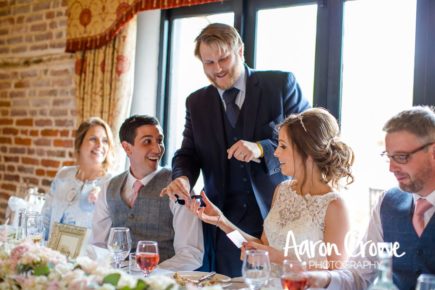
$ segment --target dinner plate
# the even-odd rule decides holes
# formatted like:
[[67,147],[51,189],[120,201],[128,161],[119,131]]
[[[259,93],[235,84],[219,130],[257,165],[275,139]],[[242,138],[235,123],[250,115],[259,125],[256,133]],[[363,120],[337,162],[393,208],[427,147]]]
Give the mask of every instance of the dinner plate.
[[[179,275],[183,278],[189,278],[187,279],[197,280],[205,275],[209,273],[210,272],[190,271],[177,271]],[[213,280],[218,281],[218,283],[225,283],[230,282],[231,278],[227,276],[220,274],[216,274],[213,278]],[[175,271],[174,273],[166,274],[173,278]]]

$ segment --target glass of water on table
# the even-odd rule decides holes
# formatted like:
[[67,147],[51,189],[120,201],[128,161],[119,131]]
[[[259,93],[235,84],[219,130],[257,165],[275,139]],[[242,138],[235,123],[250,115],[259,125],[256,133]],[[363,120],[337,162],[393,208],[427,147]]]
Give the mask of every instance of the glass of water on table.
[[131,248],[131,237],[129,228],[125,227],[114,227],[110,229],[110,231],[107,246],[108,249],[111,254],[115,264],[115,268],[118,269],[120,268],[120,263],[129,255]]
[[269,257],[269,252],[262,250],[246,250],[244,259],[242,267],[242,275],[245,281],[245,283],[249,285],[250,289],[255,290],[261,289],[264,285],[268,282],[271,270],[270,262]]

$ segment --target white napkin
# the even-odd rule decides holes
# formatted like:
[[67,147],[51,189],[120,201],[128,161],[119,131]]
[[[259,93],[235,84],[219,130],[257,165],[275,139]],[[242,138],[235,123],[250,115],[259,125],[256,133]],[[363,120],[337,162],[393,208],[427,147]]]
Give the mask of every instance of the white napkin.
[[91,259],[98,262],[100,264],[109,265],[111,262],[111,255],[109,251],[107,249],[90,244],[88,244],[86,248],[86,256],[87,256]]

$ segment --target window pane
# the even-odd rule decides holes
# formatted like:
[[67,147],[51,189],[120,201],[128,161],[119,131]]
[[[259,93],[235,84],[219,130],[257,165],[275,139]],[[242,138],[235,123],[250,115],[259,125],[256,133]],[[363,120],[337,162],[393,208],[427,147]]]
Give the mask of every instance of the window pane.
[[369,188],[374,189],[387,189],[398,184],[388,170],[388,164],[381,159],[379,155],[384,149],[382,126],[389,117],[401,110],[412,106],[416,9],[416,0],[397,1],[393,0],[367,0],[363,1],[345,1],[343,52],[342,125],[342,134],[355,151],[356,159],[354,169],[356,180],[346,195],[351,208],[353,226],[367,223],[369,211]]
[[317,4],[260,10],[258,14],[256,41],[256,50],[255,60],[256,68],[262,70],[268,70],[272,69],[290,71],[294,73],[306,98],[312,103],[313,93],[314,75],[316,28]]
[[[209,82],[203,71],[201,62],[194,56],[195,39],[203,28],[209,24],[217,22],[233,25],[234,21],[234,13],[230,13],[226,13],[186,18],[177,19],[173,21],[172,32],[171,68],[170,69],[170,89],[169,120],[167,136],[167,155],[169,164],[176,150],[181,147],[182,136],[185,120],[185,101],[189,94],[209,84]],[[197,188],[202,188],[202,177],[200,177],[197,184]]]

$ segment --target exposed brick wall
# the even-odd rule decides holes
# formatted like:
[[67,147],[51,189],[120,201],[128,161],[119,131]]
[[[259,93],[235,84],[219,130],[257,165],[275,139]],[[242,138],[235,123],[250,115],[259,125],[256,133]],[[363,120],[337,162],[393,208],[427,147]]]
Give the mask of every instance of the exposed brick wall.
[[73,140],[76,124],[75,115],[74,60],[73,55],[64,53],[66,38],[66,0],[39,1],[35,0],[0,0],[0,223],[3,220],[7,199],[26,183],[39,187],[40,191],[47,192],[52,179],[59,167],[73,162]]

